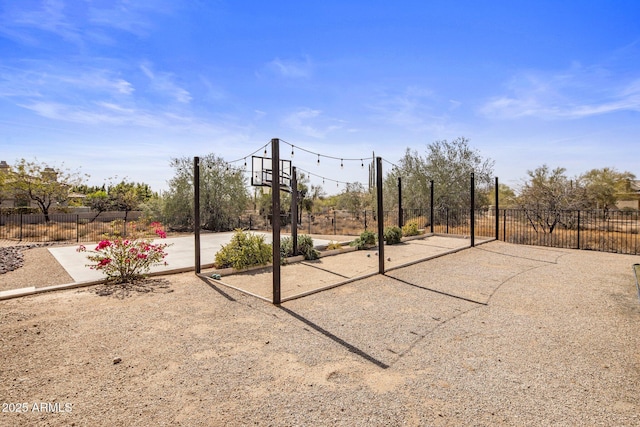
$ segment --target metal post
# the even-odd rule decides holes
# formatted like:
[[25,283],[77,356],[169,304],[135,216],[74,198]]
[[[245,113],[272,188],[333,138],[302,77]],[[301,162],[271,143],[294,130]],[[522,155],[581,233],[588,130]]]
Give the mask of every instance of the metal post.
[[292,176],[291,189],[292,193],[291,202],[291,230],[293,250],[293,256],[297,255],[298,234],[297,230],[298,216],[298,201],[297,178],[297,174],[296,167],[292,167]]
[[365,209],[364,214],[364,230],[367,231],[367,212]]
[[382,171],[382,158],[377,156],[376,161],[377,176],[376,174],[377,199],[378,221],[378,244],[379,266],[379,274],[384,274],[385,270],[384,259],[384,222],[382,217],[383,209],[383,190],[382,186],[383,182]]
[[79,214],[76,214],[76,241],[78,244],[79,240]]
[[336,212],[334,209],[333,214],[333,225],[334,233],[332,234],[336,235],[337,233],[337,219]]
[[496,240],[499,240],[499,193],[498,189],[499,185],[498,177],[495,177],[495,236]]
[[577,249],[580,249],[580,210],[578,210],[577,213]]
[[272,192],[272,247],[273,269],[272,277],[273,299],[273,304],[281,304],[281,285],[280,246],[280,169],[279,146],[279,139],[275,138],[271,140],[272,162],[272,184],[271,188]]
[[402,228],[403,224],[403,218],[402,197],[402,182],[401,177],[397,177],[398,189],[398,227]]
[[507,241],[506,226],[506,209],[504,209],[503,214],[503,241],[505,242]]
[[471,210],[470,213],[470,246],[473,247],[475,246],[475,177],[473,171],[471,174],[470,185],[471,199],[470,206]]
[[[430,182],[430,231],[433,235],[434,231],[434,182],[432,179]],[[448,225],[447,228],[448,230]]]
[[449,234],[449,207],[447,207],[445,208],[446,214],[446,234]]
[[200,160],[198,156],[194,157],[193,172],[194,198],[194,226],[195,248],[195,271],[197,275],[201,272],[201,255],[200,232]]

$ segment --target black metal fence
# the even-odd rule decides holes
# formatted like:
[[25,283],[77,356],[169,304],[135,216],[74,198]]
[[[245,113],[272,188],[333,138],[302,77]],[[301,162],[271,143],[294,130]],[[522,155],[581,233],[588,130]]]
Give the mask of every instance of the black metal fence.
[[[405,209],[400,222],[398,211],[385,211],[382,217],[385,227],[415,222],[419,229],[435,233],[468,236],[472,234],[477,237],[494,237],[505,242],[552,247],[591,250],[635,255],[640,254],[640,220],[638,211],[532,211],[517,209],[502,209],[497,213],[491,209],[475,209],[473,223],[470,209],[434,209],[432,219],[430,209]],[[126,235],[130,230],[131,221],[137,221],[142,215],[138,212],[130,212],[125,219],[125,212],[109,212],[97,216],[91,213],[75,214],[51,214],[48,223],[42,214],[0,215],[0,239],[31,242],[98,241],[104,233]],[[377,230],[378,215],[373,211],[346,212],[342,211],[330,211],[325,213],[301,214],[298,228],[298,233],[330,235],[358,235],[364,230]],[[270,219],[262,215],[247,213],[239,218],[233,228],[260,230],[270,230]],[[282,220],[284,232],[290,231],[290,217]]]
[[639,211],[610,211],[598,210],[582,211],[578,210],[566,211],[538,211],[508,209],[500,211],[499,239],[504,241],[514,243],[562,248],[581,249],[627,254],[640,254],[640,245],[639,230],[640,224]]
[[125,237],[131,230],[131,222],[139,220],[142,214],[138,212],[109,212],[98,215],[94,213],[66,214],[55,213],[49,215],[49,220],[42,214],[20,214],[0,215],[0,239],[9,240],[34,242],[99,241],[104,234],[119,234]]

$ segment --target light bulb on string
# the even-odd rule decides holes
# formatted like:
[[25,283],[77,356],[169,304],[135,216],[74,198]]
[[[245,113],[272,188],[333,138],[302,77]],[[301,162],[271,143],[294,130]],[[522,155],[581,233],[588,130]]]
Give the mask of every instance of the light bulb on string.
[[244,167],[246,170],[247,166],[247,161],[245,156],[244,161]]
[[291,157],[294,157],[294,147],[292,144],[291,148],[292,146],[291,153]]
[[264,154],[265,158],[267,155],[267,149],[265,145]]
[[363,158],[362,160],[361,158],[361,168],[364,168]]
[[340,164],[341,168],[342,170],[344,168],[343,159],[341,159],[341,166]]
[[317,164],[319,165],[320,163],[320,154],[318,154]]

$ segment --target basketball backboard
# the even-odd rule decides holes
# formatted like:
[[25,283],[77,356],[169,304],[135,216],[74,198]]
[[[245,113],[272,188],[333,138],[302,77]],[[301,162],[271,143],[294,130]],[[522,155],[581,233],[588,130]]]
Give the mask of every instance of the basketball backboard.
[[[252,156],[252,169],[251,186],[262,186],[271,187],[273,178],[272,159],[258,156]],[[280,159],[280,188],[284,191],[291,192],[291,186],[292,166],[290,160],[284,160]]]

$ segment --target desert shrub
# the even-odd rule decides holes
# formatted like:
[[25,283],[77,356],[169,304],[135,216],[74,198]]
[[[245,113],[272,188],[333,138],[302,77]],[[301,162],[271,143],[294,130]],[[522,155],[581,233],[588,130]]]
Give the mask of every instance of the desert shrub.
[[[167,254],[165,250],[170,244],[153,244],[150,239],[146,239],[139,235],[135,235],[130,238],[124,238],[117,236],[110,236],[99,242],[94,250],[88,250],[83,244],[78,247],[77,252],[89,252],[87,259],[93,263],[86,265],[92,269],[101,271],[106,275],[108,280],[117,283],[131,283],[139,279],[144,278],[152,266],[166,264],[164,260]],[[155,234],[162,238],[167,237],[161,223],[154,223]]]
[[314,247],[313,243],[313,239],[308,235],[299,235],[298,238],[298,253],[302,254],[306,260],[313,260],[318,259],[319,253]]
[[281,263],[283,263],[285,259],[286,258],[292,256],[293,256],[293,241],[291,237],[286,236],[281,238],[280,249],[281,259]]
[[376,234],[368,230],[361,233],[359,237],[350,243],[350,246],[354,246],[359,250],[375,245],[377,238]]
[[216,268],[226,268],[231,267],[238,270],[254,266],[265,265],[272,262],[272,245],[265,243],[265,236],[256,234],[241,230],[236,230],[231,240],[228,244],[223,246],[221,250],[216,253],[214,264]]
[[402,234],[402,230],[396,226],[391,226],[393,227],[388,227],[384,229],[383,237],[386,244],[390,245],[397,244],[401,242]]
[[402,235],[405,236],[413,236],[418,235],[420,234],[417,221],[411,221],[407,222],[402,228]]
[[[305,260],[313,260],[319,258],[319,252],[314,247],[312,238],[308,235],[299,235],[297,242],[297,253],[304,256]],[[287,257],[293,256],[294,253],[293,248],[293,239],[287,236],[282,238],[280,247],[281,259],[283,260]]]
[[342,249],[342,245],[338,242],[331,241],[327,246],[327,250],[331,250]]

